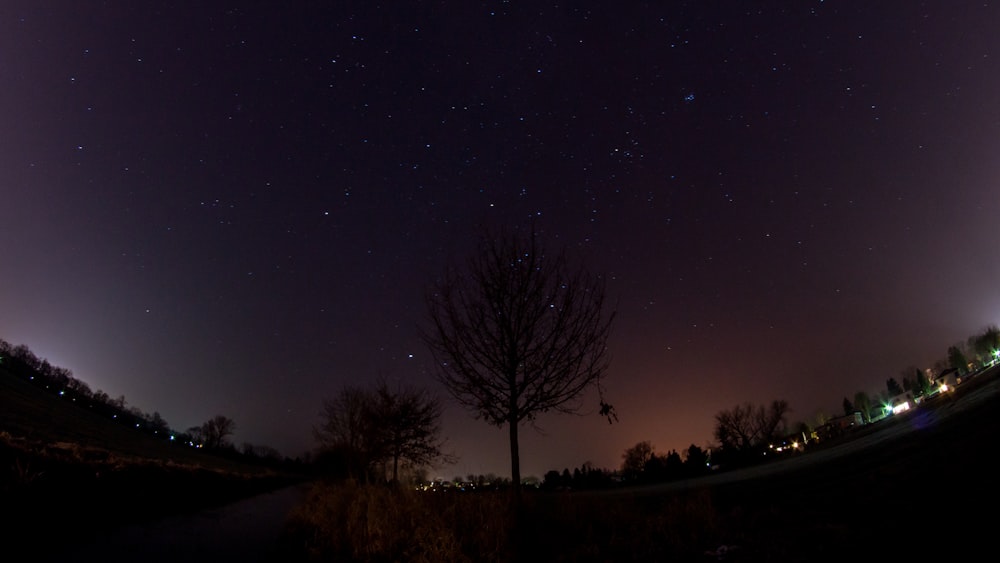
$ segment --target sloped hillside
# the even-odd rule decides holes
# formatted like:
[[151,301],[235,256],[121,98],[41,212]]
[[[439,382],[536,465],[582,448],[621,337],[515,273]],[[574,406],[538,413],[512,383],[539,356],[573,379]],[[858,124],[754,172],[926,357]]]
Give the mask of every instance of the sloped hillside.
[[301,479],[295,474],[216,455],[148,435],[84,408],[0,370],[0,497],[4,502],[0,525],[5,542],[69,541],[93,530],[216,505],[283,486]]

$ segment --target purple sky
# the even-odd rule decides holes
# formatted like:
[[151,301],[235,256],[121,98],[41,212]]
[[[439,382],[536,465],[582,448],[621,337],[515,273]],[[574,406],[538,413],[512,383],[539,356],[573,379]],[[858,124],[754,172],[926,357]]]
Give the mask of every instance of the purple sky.
[[[843,397],[877,392],[909,366],[930,367],[951,346],[999,320],[1000,301],[995,219],[1000,211],[1000,7],[981,2],[818,1],[610,3],[408,2],[381,8],[372,2],[270,3],[271,8],[224,8],[213,2],[12,2],[0,5],[0,261],[0,339],[23,345],[91,385],[185,429],[220,413],[237,421],[236,442],[269,445],[292,457],[309,449],[323,398],[378,376],[439,390],[416,328],[425,318],[424,291],[446,264],[468,253],[480,224],[509,225],[535,220],[545,236],[609,277],[609,295],[619,302],[607,391],[621,418],[614,426],[599,416],[544,416],[522,435],[522,475],[583,465],[616,468],[626,447],[647,439],[662,453],[711,443],[714,414],[742,402],[790,401],[792,422],[840,412]],[[505,433],[449,405],[442,428],[460,462],[439,474],[510,473]]]

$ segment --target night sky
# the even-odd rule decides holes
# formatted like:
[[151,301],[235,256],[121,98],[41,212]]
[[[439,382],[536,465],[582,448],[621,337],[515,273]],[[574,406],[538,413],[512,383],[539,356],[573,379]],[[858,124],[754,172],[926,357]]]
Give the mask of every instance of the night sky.
[[[235,443],[265,444],[293,457],[310,449],[322,401],[346,385],[385,379],[430,388],[446,399],[417,328],[427,317],[423,294],[450,262],[467,257],[482,227],[534,224],[552,245],[563,246],[606,279],[609,298],[617,303],[607,395],[621,417],[613,426],[597,414],[597,396],[586,398],[584,416],[546,415],[522,432],[522,475],[581,466],[618,468],[625,448],[648,439],[660,453],[711,444],[714,414],[743,402],[789,401],[792,422],[840,412],[843,397],[877,392],[909,366],[930,367],[954,344],[1000,320],[995,219],[1000,211],[1000,7],[984,1],[565,2],[262,2],[239,8],[215,2],[4,2],[0,7],[0,339],[27,347],[97,389],[186,429],[221,413],[236,421]],[[459,462],[437,474],[509,473],[507,435],[449,402],[441,428]]]

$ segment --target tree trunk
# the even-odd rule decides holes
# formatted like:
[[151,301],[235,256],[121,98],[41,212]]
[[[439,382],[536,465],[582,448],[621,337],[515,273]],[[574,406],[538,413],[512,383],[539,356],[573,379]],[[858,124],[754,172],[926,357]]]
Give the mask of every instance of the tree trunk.
[[511,461],[511,484],[515,492],[519,491],[521,482],[519,464],[518,428],[518,423],[516,419],[508,422],[509,426]]

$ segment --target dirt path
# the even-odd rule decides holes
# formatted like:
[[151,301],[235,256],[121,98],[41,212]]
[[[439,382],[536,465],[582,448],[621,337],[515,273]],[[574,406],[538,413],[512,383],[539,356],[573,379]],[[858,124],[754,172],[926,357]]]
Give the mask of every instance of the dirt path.
[[153,522],[134,525],[96,536],[85,544],[58,550],[46,560],[53,561],[99,561],[103,563],[126,562],[177,562],[194,563],[202,561],[216,563],[236,562],[249,563],[279,561],[276,548],[286,515],[303,498],[304,485],[290,487],[192,515],[172,517]]

